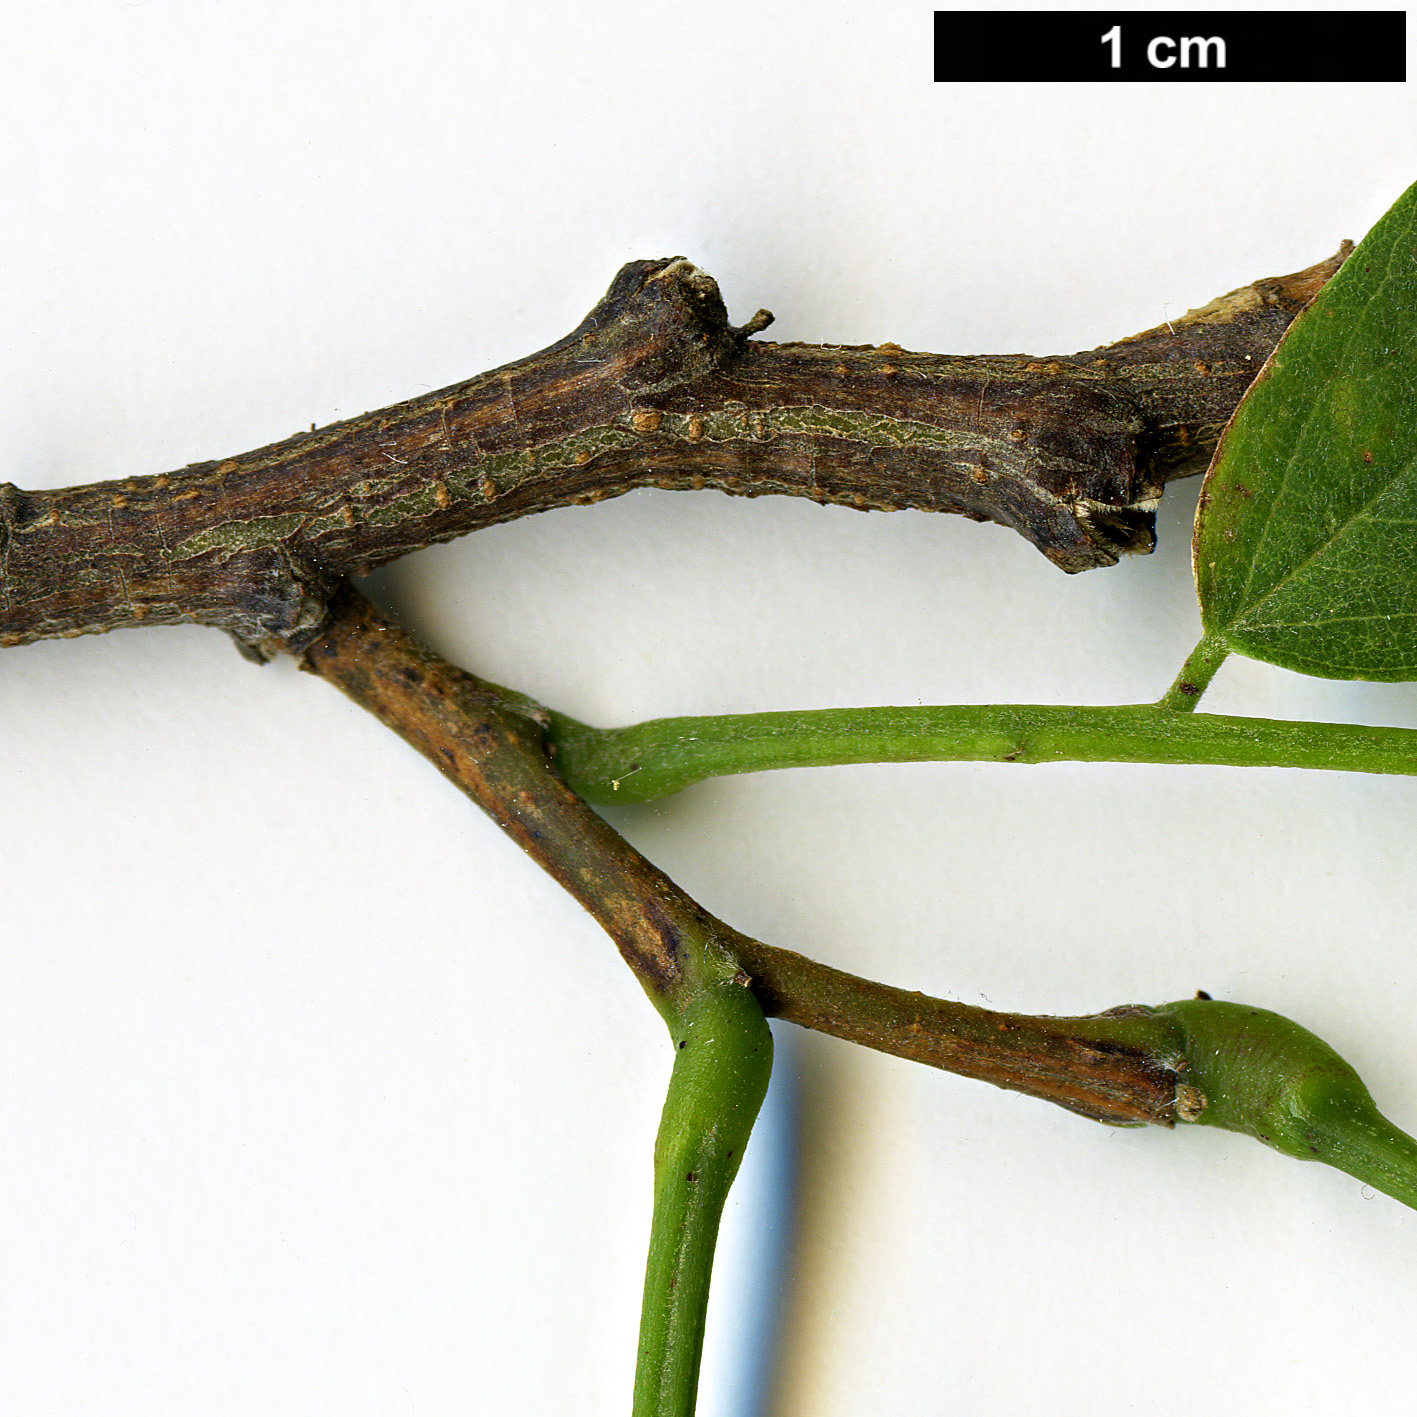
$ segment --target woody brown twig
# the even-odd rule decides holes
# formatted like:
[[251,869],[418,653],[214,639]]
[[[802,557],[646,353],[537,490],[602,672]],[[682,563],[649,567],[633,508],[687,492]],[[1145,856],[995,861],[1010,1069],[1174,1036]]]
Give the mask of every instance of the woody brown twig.
[[766,1013],[869,1047],[1035,1096],[1095,1119],[1121,1125],[1173,1123],[1182,1055],[1174,1023],[1148,1010],[1131,1008],[1083,1018],[1038,1018],[976,1008],[865,980],[749,938],[712,916],[641,855],[562,782],[546,747],[546,710],[441,660],[346,584],[333,597],[329,628],[302,653],[301,666],[327,680],[402,736],[479,806],[602,924],[656,1006],[668,1015],[681,1005],[689,980],[685,952],[717,950],[738,966],[740,983],[753,990]]
[[578,330],[542,352],[449,389],[234,457],[166,474],[39,493],[0,483],[0,646],[150,624],[201,623],[222,627],[259,658],[281,646],[298,648],[321,631],[335,582],[435,542],[555,506],[612,497],[636,487],[713,488],[738,495],[791,494],[859,508],[949,511],[1014,527],[1068,572],[1104,565],[1153,545],[1154,509],[1167,479],[1202,468],[1223,424],[1288,323],[1339,265],[1347,250],[1305,271],[1246,287],[1169,324],[1101,349],[1063,358],[957,358],[878,347],[776,345],[748,339],[772,318],[762,311],[740,329],[730,325],[715,282],[682,258],[628,264]]

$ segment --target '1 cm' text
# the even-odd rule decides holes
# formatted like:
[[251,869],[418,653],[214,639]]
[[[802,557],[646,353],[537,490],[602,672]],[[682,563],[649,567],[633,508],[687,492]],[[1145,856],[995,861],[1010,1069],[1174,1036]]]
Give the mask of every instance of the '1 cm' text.
[[[1150,39],[1146,47],[1147,60],[1153,68],[1166,69],[1178,64],[1183,69],[1192,67],[1207,68],[1213,54],[1216,68],[1223,69],[1226,65],[1226,46],[1223,37],[1182,37],[1178,40],[1161,34]],[[1115,69],[1122,67],[1122,34],[1120,25],[1115,25],[1101,37],[1100,43],[1111,46],[1111,67]]]

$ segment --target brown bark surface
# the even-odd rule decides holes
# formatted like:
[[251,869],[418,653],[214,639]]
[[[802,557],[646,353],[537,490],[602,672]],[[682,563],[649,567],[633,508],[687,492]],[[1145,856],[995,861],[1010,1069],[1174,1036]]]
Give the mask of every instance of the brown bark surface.
[[271,638],[297,646],[319,632],[335,580],[478,528],[568,503],[594,501],[642,486],[799,495],[860,508],[949,511],[1015,528],[1067,572],[1088,569],[1153,546],[1154,508],[1168,478],[1201,468],[1238,399],[1292,318],[1339,265],[1347,251],[1302,273],[1251,285],[1165,326],[1088,353],[1046,360],[1022,356],[962,358],[907,352],[895,346],[839,347],[749,342],[768,315],[733,329],[714,281],[681,258],[626,265],[601,302],[569,337],[527,359],[435,393],[234,457],[166,474],[38,493],[0,483],[0,646],[146,624],[203,623],[224,628],[249,647]]
[[754,991],[766,1013],[869,1047],[1047,1100],[1090,1118],[1119,1125],[1173,1124],[1180,1048],[1172,1044],[1170,1024],[1143,1008],[1078,1018],[1029,1017],[973,1007],[865,980],[752,939],[714,917],[622,838],[560,779],[544,745],[544,710],[445,662],[345,585],[334,596],[329,628],[303,652],[302,667],[327,680],[398,733],[475,802],[602,925],[657,1007],[670,1012],[686,986],[685,951],[717,951]]
[[301,667],[329,682],[392,729],[430,761],[599,921],[655,1002],[670,1000],[681,985],[683,951],[735,933],[693,902],[671,880],[641,856],[561,780],[553,768],[544,742],[545,711],[515,694],[484,681],[436,656],[346,583],[333,595],[328,628],[303,651]]

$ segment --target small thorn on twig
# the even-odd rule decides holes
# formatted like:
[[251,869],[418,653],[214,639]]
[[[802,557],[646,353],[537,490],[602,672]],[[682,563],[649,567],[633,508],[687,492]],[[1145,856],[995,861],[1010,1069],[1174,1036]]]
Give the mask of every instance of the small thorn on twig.
[[759,333],[773,323],[775,318],[771,311],[760,309],[747,320],[744,325],[735,331],[737,338],[741,341]]

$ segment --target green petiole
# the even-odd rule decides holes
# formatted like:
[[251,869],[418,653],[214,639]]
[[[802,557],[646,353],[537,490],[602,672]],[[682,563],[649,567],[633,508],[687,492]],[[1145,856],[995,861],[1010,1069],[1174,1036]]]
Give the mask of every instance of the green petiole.
[[665,797],[710,777],[787,768],[855,763],[961,760],[1030,763],[1082,761],[1287,767],[1417,775],[1417,730],[1193,713],[1161,704],[1106,706],[980,705],[838,709],[659,719],[621,728],[597,729],[553,712],[548,733],[559,772],[576,792],[596,803],[639,803]]
[[1230,652],[1220,641],[1208,635],[1203,637],[1185,661],[1174,682],[1158,703],[1159,708],[1189,712],[1194,710],[1202,695]]

